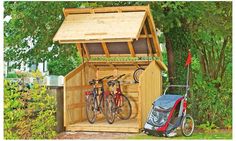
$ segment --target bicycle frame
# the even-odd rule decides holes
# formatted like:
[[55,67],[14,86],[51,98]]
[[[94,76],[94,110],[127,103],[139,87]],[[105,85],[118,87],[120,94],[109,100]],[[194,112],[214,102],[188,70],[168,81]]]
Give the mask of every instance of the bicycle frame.
[[122,102],[122,100],[121,96],[122,92],[120,87],[120,83],[118,80],[117,84],[118,82],[118,88],[116,89],[115,98],[115,103],[118,108]]
[[[120,83],[119,81],[116,81],[116,86],[119,86],[116,88],[116,92],[114,92],[114,86],[113,84],[112,89],[111,92],[113,96],[114,94],[114,98],[116,109],[122,104],[122,100],[121,95],[122,93]],[[117,80],[120,78],[115,79]]]
[[[110,79],[108,78],[113,77],[112,74],[111,76],[105,77],[101,79],[97,80],[92,80],[101,84],[101,92],[102,93],[98,94],[99,93],[98,89],[99,90],[96,86],[96,83],[93,84],[93,88],[92,93],[90,93],[87,95],[92,94],[95,100],[95,109],[96,111],[100,111],[100,109],[102,102],[106,98],[105,95],[103,80],[104,79]],[[99,100],[98,102],[98,98],[96,97],[100,96]]]
[[[96,111],[100,111],[101,103],[102,105],[102,100],[104,100],[105,96],[104,97],[105,94],[103,86],[103,85],[102,83],[101,89],[101,93],[99,94],[98,95],[99,91],[98,93],[98,88],[96,88],[95,84],[93,88],[93,93],[92,93],[95,100],[95,109]],[[97,98],[99,95],[99,99]]]

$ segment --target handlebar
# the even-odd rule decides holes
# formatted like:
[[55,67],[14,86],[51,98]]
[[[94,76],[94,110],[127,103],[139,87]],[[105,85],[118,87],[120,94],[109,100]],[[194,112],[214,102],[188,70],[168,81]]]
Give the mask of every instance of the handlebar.
[[123,74],[119,76],[115,79],[116,81],[126,75],[127,74]]
[[99,83],[100,83],[105,79],[109,79],[113,77],[113,75],[109,75],[111,76],[106,76],[102,78],[97,80],[93,79],[90,81],[89,82],[90,85],[95,85],[97,81]]
[[96,81],[100,82],[105,79],[108,79],[114,76],[112,75],[108,76],[106,76],[100,79],[96,80]]
[[108,86],[113,86],[117,83],[119,83],[119,81],[118,80],[127,74],[123,74],[119,76],[114,80],[111,80],[107,82]]

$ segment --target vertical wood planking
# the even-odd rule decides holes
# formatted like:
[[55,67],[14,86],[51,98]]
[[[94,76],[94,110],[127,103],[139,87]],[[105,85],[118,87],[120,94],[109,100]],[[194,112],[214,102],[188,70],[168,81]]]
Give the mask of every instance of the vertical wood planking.
[[141,122],[139,122],[139,126],[143,127],[146,121],[148,114],[151,109],[153,101],[158,98],[161,94],[162,87],[161,76],[161,70],[156,61],[152,61],[142,74],[140,80],[140,95],[139,99],[141,103],[140,102],[140,107],[141,109],[139,117],[141,120]]

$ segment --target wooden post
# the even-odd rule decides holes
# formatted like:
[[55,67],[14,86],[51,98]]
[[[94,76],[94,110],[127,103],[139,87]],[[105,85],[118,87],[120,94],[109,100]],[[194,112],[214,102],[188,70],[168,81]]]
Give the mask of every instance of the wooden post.
[[81,57],[84,57],[82,52],[82,48],[80,43],[77,43],[76,46],[77,49],[80,54]]
[[150,54],[152,55],[150,56],[153,56],[152,47],[151,49],[151,44],[148,34],[146,25],[144,25],[143,29],[146,37],[148,49]]
[[106,57],[110,57],[110,56],[107,46],[105,42],[102,42],[102,47],[106,56]]
[[90,57],[89,52],[85,43],[83,43],[83,47],[85,51],[86,55],[89,60]]
[[128,47],[131,54],[131,57],[135,57],[135,53],[134,48],[132,44],[132,42],[128,42]]

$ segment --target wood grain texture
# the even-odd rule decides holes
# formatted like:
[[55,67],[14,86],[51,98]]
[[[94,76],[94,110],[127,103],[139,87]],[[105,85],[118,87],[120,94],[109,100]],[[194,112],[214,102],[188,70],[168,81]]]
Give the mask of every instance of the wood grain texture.
[[109,13],[122,12],[126,12],[143,11],[147,11],[149,6],[120,6],[116,7],[106,7],[90,8],[64,8],[63,11],[65,17],[70,14],[80,14],[91,13],[91,11],[92,9],[94,13]]
[[137,121],[136,119],[126,120],[119,120],[117,118],[113,124],[109,124],[104,120],[97,121],[96,123],[92,124],[91,124],[87,121],[80,122],[73,124],[70,125],[66,127],[66,130],[71,131],[98,131],[115,132],[124,132],[128,133],[128,132],[138,133],[139,131],[139,129],[137,125]]
[[152,61],[150,64],[141,75],[140,78],[140,99],[139,97],[140,102],[139,105],[141,109],[139,117],[140,123],[138,124],[142,124],[139,126],[143,127],[147,119],[148,114],[151,109],[153,101],[159,97],[162,93],[162,81],[161,70],[159,66],[156,62],[157,61]]
[[[161,56],[161,52],[152,15],[151,14],[149,5],[147,6],[134,6],[112,7],[86,8],[69,8],[63,9],[65,19],[53,39],[53,41],[58,41],[62,44],[81,43],[86,44],[93,43],[93,44],[105,42],[108,43],[113,43],[132,42],[139,41],[143,38],[147,38],[147,44],[137,48],[148,48],[147,49],[152,56],[158,56],[162,60]],[[141,49],[143,51],[134,52],[131,48],[130,52],[125,53],[126,55],[122,54],[125,52],[119,53],[120,48],[130,48],[130,46],[122,46],[116,49],[118,51],[112,50],[116,53],[109,53],[109,45],[107,48],[103,46],[104,53],[98,50],[98,49],[90,53],[88,50],[83,57],[88,57],[92,55],[97,56],[102,55],[107,57],[114,56],[117,54],[125,56],[137,56],[144,53],[144,56],[147,56],[145,49],[145,52]],[[151,32],[145,35],[141,34],[141,32],[144,27],[144,25],[148,25]],[[153,48],[152,42],[154,45],[156,50],[153,50],[153,54],[151,53],[150,46]],[[136,48],[137,43],[134,48]],[[86,46],[84,50],[86,51]]]
[[144,21],[146,16],[145,12],[127,12],[125,13],[108,13],[86,14],[72,14],[67,16],[53,39],[54,41],[65,40],[92,40],[123,39],[136,39],[136,38],[140,31],[141,26]]

